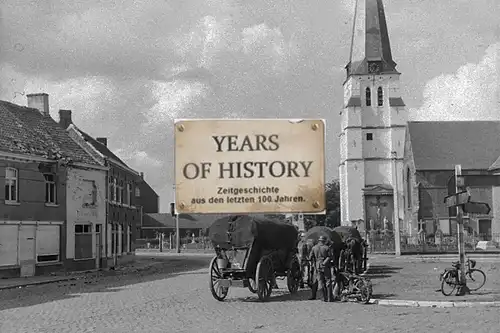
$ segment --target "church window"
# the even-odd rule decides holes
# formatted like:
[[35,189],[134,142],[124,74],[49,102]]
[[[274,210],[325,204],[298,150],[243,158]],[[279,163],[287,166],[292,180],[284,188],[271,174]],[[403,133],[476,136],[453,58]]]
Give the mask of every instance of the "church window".
[[383,106],[383,91],[382,87],[378,87],[377,95],[378,97],[378,106]]
[[410,208],[411,208],[412,204],[411,195],[411,179],[410,168],[407,168],[406,182],[407,188],[407,207]]
[[373,140],[373,133],[367,133],[366,135],[366,139],[369,141]]
[[366,88],[366,104],[367,106],[371,106],[371,92],[370,88]]

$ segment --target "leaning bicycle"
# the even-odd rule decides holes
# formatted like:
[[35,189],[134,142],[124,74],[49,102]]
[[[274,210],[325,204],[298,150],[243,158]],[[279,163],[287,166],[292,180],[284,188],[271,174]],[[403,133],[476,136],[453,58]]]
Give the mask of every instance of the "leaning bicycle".
[[[440,276],[441,286],[441,290],[442,294],[446,296],[450,296],[455,290],[459,288],[462,284],[460,280],[460,275],[461,265],[459,261],[452,263],[452,268],[447,268]],[[476,264],[475,260],[468,259],[466,262],[467,268],[465,274],[467,287],[468,287],[470,291],[476,291],[483,287],[486,281],[486,275],[482,270],[475,268]]]

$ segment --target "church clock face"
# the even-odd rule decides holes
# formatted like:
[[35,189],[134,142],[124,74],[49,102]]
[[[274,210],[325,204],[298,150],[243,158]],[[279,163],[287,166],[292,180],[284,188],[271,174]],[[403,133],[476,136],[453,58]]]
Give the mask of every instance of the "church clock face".
[[368,64],[368,69],[369,73],[379,73],[381,69],[380,66],[380,64],[375,62],[373,62]]

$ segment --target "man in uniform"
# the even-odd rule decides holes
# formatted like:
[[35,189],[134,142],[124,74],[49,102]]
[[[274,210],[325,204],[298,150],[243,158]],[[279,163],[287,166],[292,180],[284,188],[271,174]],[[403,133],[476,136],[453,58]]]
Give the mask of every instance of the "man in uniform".
[[320,236],[316,245],[311,249],[310,260],[314,269],[314,275],[313,280],[311,300],[315,300],[318,288],[322,288],[323,301],[328,302],[334,301],[332,289],[332,265],[331,250],[329,246],[325,244],[327,239],[323,236]]

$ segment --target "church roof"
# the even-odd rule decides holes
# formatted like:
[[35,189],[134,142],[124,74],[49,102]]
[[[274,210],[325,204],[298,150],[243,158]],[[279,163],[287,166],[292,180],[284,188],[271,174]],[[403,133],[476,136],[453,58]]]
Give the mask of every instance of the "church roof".
[[411,146],[416,170],[453,170],[456,164],[460,164],[463,169],[487,170],[500,155],[500,121],[442,121],[420,122],[408,122],[409,139],[411,142]]
[[382,63],[381,73],[398,73],[396,69],[396,64],[393,60],[384,8],[382,0],[356,0],[353,26],[351,42],[351,47],[349,63],[347,66],[348,71],[348,75],[368,74],[368,61],[377,61]]

